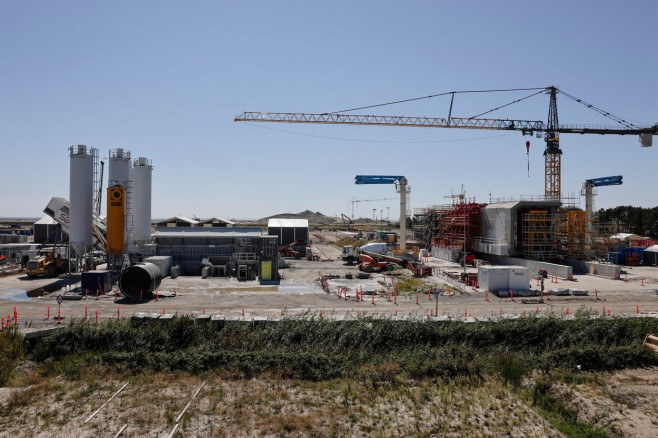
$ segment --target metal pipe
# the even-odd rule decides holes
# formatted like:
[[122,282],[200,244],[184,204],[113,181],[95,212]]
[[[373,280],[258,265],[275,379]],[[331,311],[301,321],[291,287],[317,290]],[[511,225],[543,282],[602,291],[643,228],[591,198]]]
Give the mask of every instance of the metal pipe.
[[133,265],[122,271],[118,284],[122,293],[128,297],[136,299],[149,299],[153,297],[153,293],[160,285],[162,278],[162,273],[159,267],[151,263],[146,262]]

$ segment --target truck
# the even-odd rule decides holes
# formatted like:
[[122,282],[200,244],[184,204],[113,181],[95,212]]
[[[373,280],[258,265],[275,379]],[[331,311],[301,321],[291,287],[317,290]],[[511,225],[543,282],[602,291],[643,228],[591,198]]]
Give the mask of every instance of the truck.
[[349,264],[352,264],[359,261],[359,254],[364,251],[380,254],[384,254],[388,252],[388,245],[385,243],[371,243],[358,247],[348,246],[344,246],[341,255],[341,259],[345,261]]
[[24,271],[29,277],[45,276],[46,277],[55,277],[66,271],[66,265],[65,260],[56,248],[41,248],[35,256],[28,260],[26,267]]

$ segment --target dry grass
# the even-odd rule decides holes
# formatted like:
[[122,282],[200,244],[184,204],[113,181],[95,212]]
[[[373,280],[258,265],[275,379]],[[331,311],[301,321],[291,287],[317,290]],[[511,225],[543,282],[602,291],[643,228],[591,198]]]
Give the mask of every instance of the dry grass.
[[[83,421],[121,386],[123,375],[113,375],[111,370],[94,370],[94,374],[104,374],[103,380],[93,380],[90,373],[84,372],[80,380],[67,380],[30,374],[19,381],[27,386],[14,389],[9,399],[0,409],[0,436],[76,436],[81,438],[101,433],[117,432],[124,423],[129,425],[125,436],[155,436],[170,433],[176,418],[202,380],[207,382],[179,426],[180,436],[403,436],[460,435],[471,434],[489,436],[513,431],[516,436],[556,435],[552,429],[544,427],[538,414],[523,403],[496,380],[488,379],[475,384],[466,382],[401,381],[397,364],[384,364],[375,368],[361,370],[389,377],[389,380],[356,377],[317,382],[259,378],[247,380],[227,379],[218,373],[201,377],[168,373],[150,373],[132,377],[127,388],[90,422],[85,425]],[[523,422],[517,413],[520,408],[523,413]]]

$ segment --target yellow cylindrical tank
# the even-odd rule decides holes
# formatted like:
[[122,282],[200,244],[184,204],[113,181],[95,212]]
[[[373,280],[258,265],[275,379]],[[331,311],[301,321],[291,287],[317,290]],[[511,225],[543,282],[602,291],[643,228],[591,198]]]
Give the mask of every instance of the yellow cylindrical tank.
[[123,253],[125,241],[124,228],[125,230],[125,189],[122,187],[111,187],[107,189],[107,232],[106,236],[108,253],[116,258]]

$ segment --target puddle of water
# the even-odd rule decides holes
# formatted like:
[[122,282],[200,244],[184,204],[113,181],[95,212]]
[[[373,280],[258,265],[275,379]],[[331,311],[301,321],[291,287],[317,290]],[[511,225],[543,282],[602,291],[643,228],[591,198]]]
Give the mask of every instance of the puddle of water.
[[0,289],[0,298],[15,301],[25,301],[29,300],[28,295],[25,290],[19,289]]

